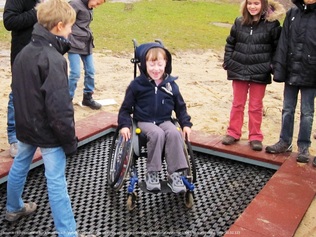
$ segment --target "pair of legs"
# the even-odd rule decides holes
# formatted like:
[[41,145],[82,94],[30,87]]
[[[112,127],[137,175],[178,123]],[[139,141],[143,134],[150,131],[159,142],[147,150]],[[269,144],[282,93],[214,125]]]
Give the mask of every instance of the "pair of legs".
[[[67,185],[65,175],[66,161],[66,157],[62,147],[55,147],[53,148],[40,148],[45,168],[45,176],[47,180],[47,185],[49,201],[56,230],[59,237],[70,236],[77,236],[76,229],[76,223],[72,209],[70,200],[67,189]],[[18,153],[13,163],[8,176],[7,187],[7,201],[6,206],[7,212],[18,212],[24,207],[24,203],[22,197],[27,175],[35,152],[37,147],[24,143],[18,141]]]
[[312,129],[314,113],[314,101],[316,94],[316,88],[305,87],[293,86],[285,84],[284,89],[284,97],[282,115],[282,126],[280,134],[280,141],[282,141],[289,145],[292,144],[293,136],[295,113],[298,97],[299,91],[301,95],[300,116],[300,120],[298,137],[297,144],[299,151],[310,147],[311,142],[310,138]]
[[184,147],[182,135],[181,133],[171,121],[166,121],[158,126],[152,123],[146,122],[138,122],[138,126],[147,137],[147,150],[148,154],[147,161],[147,172],[157,171],[161,171],[162,167],[162,152],[165,148],[165,157],[167,165],[167,173],[171,174],[179,170],[186,169],[188,168],[188,166],[184,152]]
[[249,141],[258,141],[262,142],[263,136],[261,129],[262,118],[263,114],[263,99],[265,94],[266,84],[262,84],[251,82],[237,80],[233,80],[232,84],[233,90],[233,97],[232,108],[231,108],[229,125],[227,131],[227,135],[239,140],[242,134],[242,129],[244,118],[244,110],[248,95],[249,91],[249,96],[248,111],[249,121],[248,125],[249,133],[248,137]]
[[83,93],[89,93],[93,94],[95,86],[94,76],[95,72],[93,58],[93,54],[85,55],[76,54],[72,53],[68,53],[69,64],[70,68],[69,81],[69,90],[71,98],[73,98],[77,87],[77,83],[80,78],[81,72],[81,61],[83,62],[84,70],[84,86]]

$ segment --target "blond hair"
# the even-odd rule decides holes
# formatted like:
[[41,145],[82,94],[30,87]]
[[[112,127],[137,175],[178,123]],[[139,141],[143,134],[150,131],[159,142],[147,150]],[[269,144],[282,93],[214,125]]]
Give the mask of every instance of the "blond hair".
[[152,61],[156,61],[158,59],[158,55],[159,53],[162,54],[163,58],[167,61],[168,60],[165,50],[161,48],[156,47],[154,48],[149,49],[146,55],[146,61],[150,60]]
[[36,5],[38,23],[45,27],[49,31],[53,29],[59,22],[61,22],[65,25],[69,23],[73,24],[75,22],[76,18],[76,12],[66,0],[46,0]]

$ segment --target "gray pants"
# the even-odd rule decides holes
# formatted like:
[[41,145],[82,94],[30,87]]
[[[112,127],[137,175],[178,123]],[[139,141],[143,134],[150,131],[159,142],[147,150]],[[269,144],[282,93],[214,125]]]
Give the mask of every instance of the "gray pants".
[[165,158],[167,166],[167,173],[171,174],[180,169],[184,169],[188,168],[187,161],[184,152],[184,144],[181,132],[176,127],[171,121],[166,121],[158,126],[152,123],[146,122],[138,122],[138,126],[147,137],[147,151],[148,155],[147,160],[147,172],[156,171],[162,171],[162,152],[165,145]]

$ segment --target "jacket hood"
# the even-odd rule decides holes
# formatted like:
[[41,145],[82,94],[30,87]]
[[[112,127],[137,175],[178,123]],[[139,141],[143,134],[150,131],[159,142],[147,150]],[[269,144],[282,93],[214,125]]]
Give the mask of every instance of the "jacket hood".
[[[276,20],[280,20],[285,16],[286,12],[286,11],[283,5],[276,1],[272,0],[268,0],[268,8],[267,12],[264,13],[262,17],[265,20],[272,22]],[[243,9],[246,3],[246,0],[244,0],[241,4],[241,14]]]
[[53,46],[60,54],[64,55],[70,48],[70,42],[66,39],[63,37],[58,36],[53,34],[44,27],[38,23],[37,22],[34,26],[34,29],[32,33],[32,41],[36,42],[38,38],[42,38],[46,41],[49,46]]
[[165,50],[167,57],[167,62],[165,70],[166,73],[170,75],[172,71],[172,58],[171,54],[168,50],[164,48],[164,46],[159,43],[144,43],[146,44],[142,44],[136,47],[135,54],[135,58],[136,62],[140,63],[139,68],[142,74],[146,74],[147,70],[146,69],[146,55],[150,48],[161,48]]
[[302,10],[300,11],[304,11],[315,10],[316,8],[316,3],[307,5],[304,2],[304,0],[292,0],[292,3],[298,7],[298,9]]
[[272,0],[268,0],[268,10],[264,17],[267,21],[272,22],[276,20],[280,20],[285,16],[286,12],[286,11],[283,5],[276,1]]

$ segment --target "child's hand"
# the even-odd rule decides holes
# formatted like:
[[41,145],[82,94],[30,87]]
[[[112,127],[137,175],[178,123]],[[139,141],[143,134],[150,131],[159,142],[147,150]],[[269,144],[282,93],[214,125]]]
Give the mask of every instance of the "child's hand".
[[185,139],[186,137],[188,141],[190,141],[190,137],[191,129],[190,127],[183,127],[183,135]]
[[129,140],[131,136],[130,129],[127,127],[123,127],[120,131],[120,133],[123,137],[125,141],[128,141]]

